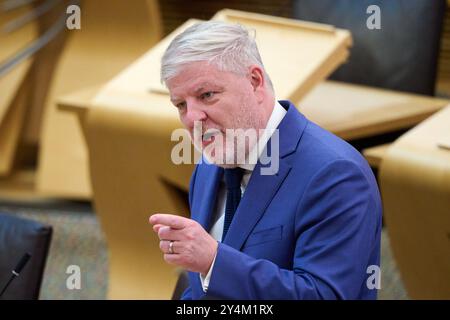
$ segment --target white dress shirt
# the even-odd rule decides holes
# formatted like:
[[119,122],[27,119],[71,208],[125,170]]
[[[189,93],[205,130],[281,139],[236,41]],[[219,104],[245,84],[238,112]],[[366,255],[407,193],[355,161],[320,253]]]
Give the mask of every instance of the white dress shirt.
[[[218,189],[217,202],[215,208],[214,224],[209,232],[213,238],[220,242],[222,238],[224,222],[226,198],[226,188],[224,179],[223,178]],[[284,117],[287,111],[275,100],[275,105],[266,126],[266,129],[277,129],[280,123]],[[256,164],[244,164],[238,166],[244,170],[243,177],[241,183],[241,195],[243,195],[247,186],[254,168]],[[271,135],[262,135],[259,140],[257,145],[258,147],[255,146],[250,153],[251,154],[258,153],[255,159],[259,159]],[[200,273],[200,278],[202,283],[203,291],[206,292],[208,288],[216,257],[215,257],[205,278]],[[248,159],[253,159],[250,155]]]

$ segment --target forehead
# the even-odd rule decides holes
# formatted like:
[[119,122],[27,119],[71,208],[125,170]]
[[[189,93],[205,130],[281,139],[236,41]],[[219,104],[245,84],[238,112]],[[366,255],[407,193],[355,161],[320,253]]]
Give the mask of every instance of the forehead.
[[224,87],[232,81],[232,73],[219,70],[216,66],[203,62],[197,62],[181,68],[178,73],[178,75],[167,81],[167,86],[169,90],[171,97],[174,98],[188,94],[193,94],[197,91],[203,88],[220,87]]

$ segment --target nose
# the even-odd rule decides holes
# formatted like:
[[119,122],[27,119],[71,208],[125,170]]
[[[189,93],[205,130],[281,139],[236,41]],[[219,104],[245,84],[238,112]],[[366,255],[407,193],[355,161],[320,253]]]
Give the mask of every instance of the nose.
[[184,118],[183,121],[188,128],[193,128],[196,121],[200,121],[202,122],[206,120],[207,118],[207,114],[200,108],[194,103],[190,101],[186,101],[186,112],[183,118]]

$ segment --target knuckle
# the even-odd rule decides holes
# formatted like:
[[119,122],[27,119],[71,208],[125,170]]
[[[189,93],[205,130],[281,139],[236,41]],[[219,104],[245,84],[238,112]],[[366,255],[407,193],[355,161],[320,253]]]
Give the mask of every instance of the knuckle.
[[164,254],[164,259],[167,263],[172,264],[174,264],[174,256],[173,258],[171,254]]
[[169,263],[170,258],[169,257],[167,254],[164,254],[164,258],[163,256],[165,262]]
[[191,241],[195,239],[195,232],[192,230],[191,230],[187,232],[186,235],[187,240],[191,240]]
[[183,242],[179,241],[176,242],[176,248],[174,245],[174,249],[176,249],[176,252],[181,254],[181,253],[185,251],[185,244]]
[[158,232],[158,235],[160,239],[166,239],[168,237],[170,230],[170,228],[166,227],[161,227]]
[[187,221],[187,225],[191,227],[193,227],[197,225],[199,225],[199,223],[197,221],[190,219]]

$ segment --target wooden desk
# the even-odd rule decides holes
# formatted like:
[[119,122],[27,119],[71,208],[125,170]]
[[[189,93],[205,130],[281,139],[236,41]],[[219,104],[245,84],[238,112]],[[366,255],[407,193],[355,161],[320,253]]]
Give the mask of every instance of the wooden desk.
[[403,280],[410,297],[414,299],[450,299],[450,105],[420,124],[396,140],[387,150],[380,167],[379,178],[384,207],[384,216],[395,258],[402,275]]
[[442,99],[363,86],[330,81],[326,81],[318,86],[307,95],[304,99],[297,102],[297,107],[311,120],[346,140],[361,138],[412,127],[450,103],[450,100]]
[[371,167],[374,168],[378,168],[381,164],[382,160],[386,154],[391,144],[383,144],[381,145],[369,148],[363,150],[363,154],[366,159]]

